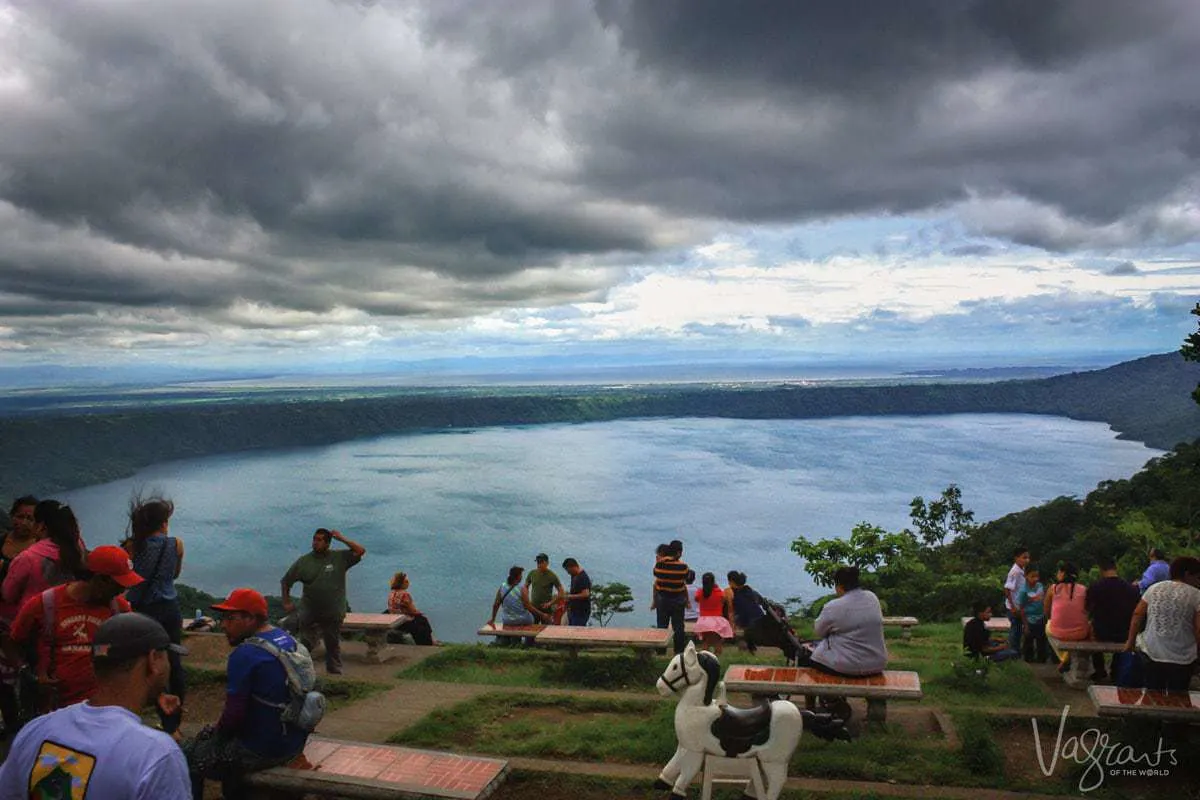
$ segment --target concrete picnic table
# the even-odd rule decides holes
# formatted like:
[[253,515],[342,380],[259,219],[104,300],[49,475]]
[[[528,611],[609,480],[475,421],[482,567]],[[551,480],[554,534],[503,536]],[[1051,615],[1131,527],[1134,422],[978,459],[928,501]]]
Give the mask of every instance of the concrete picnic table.
[[919,624],[918,618],[910,616],[886,616],[882,618],[884,627],[901,627],[901,636],[902,640],[910,640],[912,635],[911,629]]
[[1162,692],[1140,689],[1093,685],[1087,689],[1099,716],[1151,718],[1166,721],[1200,723],[1200,692]]
[[290,764],[254,773],[247,778],[254,787],[296,795],[379,800],[386,798],[453,798],[457,800],[482,800],[492,795],[509,774],[508,764],[505,760],[361,742],[335,740],[314,735],[309,737],[303,756]]
[[[1008,633],[1011,629],[1011,624],[1007,617],[993,617],[985,622],[985,629],[990,632],[1001,632]],[[973,617],[961,617],[963,627],[973,618]]]
[[566,626],[546,626],[535,638],[536,644],[566,647],[570,649],[573,655],[577,655],[579,649],[588,648],[600,648],[629,647],[638,651],[639,656],[648,659],[652,651],[667,649],[670,645],[672,634],[671,629],[647,628],[621,628]]
[[905,699],[920,700],[923,696],[918,673],[914,671],[886,671],[879,675],[864,677],[847,677],[831,675],[814,668],[776,667],[733,665],[727,671],[724,679],[725,691],[767,695],[781,694],[785,695],[800,694],[810,698],[815,696],[860,697],[867,699],[869,721],[882,721],[886,720],[886,700],[891,699]]
[[343,631],[362,632],[366,641],[367,646],[366,659],[368,663],[379,664],[386,660],[382,653],[387,632],[401,623],[400,615],[371,613],[347,613],[341,626]]

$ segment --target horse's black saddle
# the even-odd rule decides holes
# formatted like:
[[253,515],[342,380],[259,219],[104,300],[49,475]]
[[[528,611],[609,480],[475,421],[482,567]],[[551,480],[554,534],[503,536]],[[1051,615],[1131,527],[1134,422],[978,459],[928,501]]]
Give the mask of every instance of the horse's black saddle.
[[769,740],[772,712],[769,700],[763,698],[750,708],[723,707],[721,715],[712,723],[710,731],[718,740],[727,757],[735,757],[750,750],[752,746],[765,744]]

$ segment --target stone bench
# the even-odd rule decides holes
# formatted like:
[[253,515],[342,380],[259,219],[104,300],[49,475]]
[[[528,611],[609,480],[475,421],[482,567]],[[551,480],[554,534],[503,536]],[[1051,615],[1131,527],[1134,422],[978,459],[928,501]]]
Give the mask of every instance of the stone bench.
[[[985,622],[985,627],[988,632],[999,632],[1008,633],[1011,629],[1011,624],[1007,617],[995,617]],[[960,618],[964,627],[973,617],[968,616]]]
[[1091,663],[1090,655],[1095,654],[1110,654],[1122,652],[1124,648],[1124,642],[1104,642],[1092,640],[1066,641],[1047,635],[1047,640],[1056,653],[1071,653],[1069,670],[1063,674],[1064,681],[1072,688],[1086,688],[1090,685]]
[[640,657],[647,659],[655,651],[668,649],[674,633],[669,629],[556,626],[546,626],[535,638],[536,644],[567,648],[574,657],[581,649],[612,648],[634,648]]
[[484,625],[477,630],[477,636],[489,636],[498,639],[513,639],[534,638],[548,626],[542,624],[526,625],[506,625],[497,622],[494,626]]
[[886,721],[886,701],[891,699],[920,700],[923,696],[919,675],[912,671],[886,671],[876,676],[858,678],[830,675],[814,668],[770,667],[736,665],[729,667],[723,683],[727,692],[745,692],[755,695],[803,695],[810,700],[818,696],[843,697],[861,697],[867,700],[867,720],[881,722]]
[[910,640],[912,635],[911,629],[919,624],[918,618],[909,616],[898,616],[886,617],[883,617],[883,623],[885,627],[901,627],[901,640]]
[[1093,685],[1087,689],[1098,716],[1117,717],[1133,717],[1175,722],[1200,723],[1200,692],[1162,692],[1140,689]]
[[489,797],[508,775],[508,763],[502,760],[376,744],[342,741],[311,735],[302,757],[291,764],[255,773],[247,778],[248,784],[273,796],[299,798],[309,796],[378,800],[385,798],[452,798],[471,800]]

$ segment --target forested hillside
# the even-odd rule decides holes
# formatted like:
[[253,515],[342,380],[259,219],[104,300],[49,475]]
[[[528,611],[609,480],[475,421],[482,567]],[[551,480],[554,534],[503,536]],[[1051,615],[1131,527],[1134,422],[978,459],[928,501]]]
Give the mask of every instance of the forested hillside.
[[1200,436],[1200,410],[1188,395],[1200,379],[1200,367],[1172,353],[1135,360],[1102,370],[1024,381],[873,386],[755,386],[724,388],[705,386],[656,386],[609,390],[583,387],[535,388],[493,396],[465,390],[460,394],[412,394],[350,400],[179,406],[86,414],[39,414],[0,418],[0,497],[32,492],[43,494],[124,477],[151,463],[247,450],[318,445],[391,433],[502,425],[598,421],[638,417],[717,417],[755,419],[817,418],[860,415],[913,415],[1016,412],[1060,415],[1076,419],[1108,422],[1123,436],[1165,449]]

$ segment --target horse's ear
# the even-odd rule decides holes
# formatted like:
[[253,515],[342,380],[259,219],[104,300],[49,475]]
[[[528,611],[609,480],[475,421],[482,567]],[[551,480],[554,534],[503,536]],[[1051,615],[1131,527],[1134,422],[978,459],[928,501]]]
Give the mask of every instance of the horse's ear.
[[683,652],[683,659],[686,664],[693,665],[698,662],[697,652],[693,641],[689,640]]

